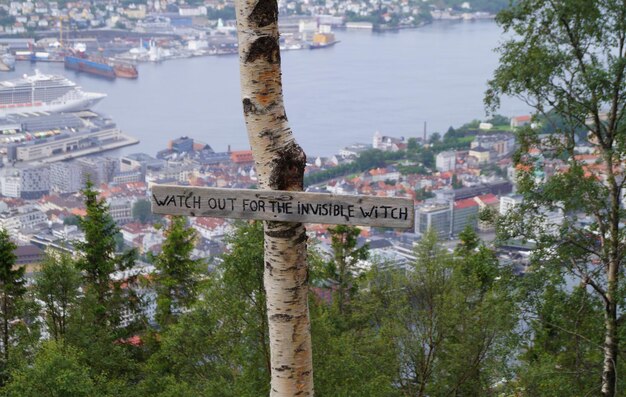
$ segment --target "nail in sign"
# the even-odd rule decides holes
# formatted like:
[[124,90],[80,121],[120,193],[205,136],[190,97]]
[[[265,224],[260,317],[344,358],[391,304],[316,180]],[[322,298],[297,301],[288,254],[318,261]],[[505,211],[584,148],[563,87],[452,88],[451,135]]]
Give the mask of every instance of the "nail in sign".
[[203,187],[191,187],[171,185],[154,185],[152,189],[152,212],[158,214],[196,216],[310,223],[355,225],[396,228],[402,229],[411,228],[414,223],[414,208],[412,199],[365,196],[352,196],[303,192],[213,188]]

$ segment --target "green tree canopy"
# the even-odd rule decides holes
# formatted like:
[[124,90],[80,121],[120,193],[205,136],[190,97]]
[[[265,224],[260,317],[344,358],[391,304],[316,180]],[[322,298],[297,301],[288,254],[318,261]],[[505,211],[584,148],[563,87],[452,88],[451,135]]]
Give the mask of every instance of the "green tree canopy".
[[143,199],[137,201],[133,204],[132,211],[132,215],[133,219],[138,221],[143,224],[151,222],[154,218],[153,214],[151,210],[151,205],[150,201]]
[[32,366],[25,366],[12,372],[10,381],[2,391],[2,396],[39,397],[43,396],[58,397],[88,397],[101,396],[90,376],[89,371],[82,362],[81,352],[69,346],[54,342],[47,342],[40,350]]
[[17,247],[11,240],[8,232],[4,229],[0,229],[0,335],[2,335],[2,343],[0,347],[2,362],[1,368],[2,374],[2,380],[6,379],[6,369],[9,364],[10,352],[14,344],[12,338],[17,323],[13,320],[20,319],[19,310],[21,303],[26,292],[24,274],[24,267],[15,267],[16,257],[14,252]]
[[[539,129],[527,128],[519,130],[520,150],[515,160],[527,170],[518,174],[519,191],[526,200],[500,227],[503,236],[537,241],[537,255],[542,257],[541,266],[552,266],[556,275],[567,269],[568,274],[590,288],[604,309],[604,337],[603,348],[602,383],[592,390],[580,389],[579,394],[600,394],[605,397],[615,397],[623,388],[623,377],[618,376],[620,365],[620,337],[625,323],[624,278],[623,259],[626,253],[626,243],[621,195],[624,186],[623,165],[626,158],[626,122],[626,9],[622,0],[579,1],[519,0],[498,15],[497,20],[509,37],[499,49],[500,63],[489,85],[486,100],[491,109],[497,108],[500,98],[505,95],[520,98],[533,107],[537,118],[553,126],[544,137]],[[589,132],[585,143],[591,145],[598,157],[593,168],[578,159],[576,149],[582,129]],[[543,172],[546,163],[562,171],[553,176]],[[553,222],[549,214],[564,214],[562,222]],[[587,216],[590,222],[580,222]]]
[[37,297],[43,302],[48,330],[54,340],[58,341],[63,338],[67,330],[70,313],[74,307],[78,300],[78,291],[81,280],[81,276],[70,256],[66,253],[52,252],[47,252],[40,270],[35,279],[35,292]]
[[196,301],[198,292],[197,290],[201,268],[203,261],[191,259],[191,255],[195,246],[196,234],[194,229],[187,227],[186,217],[180,216],[175,216],[170,219],[170,225],[165,232],[165,239],[160,253],[154,257],[154,264],[158,272],[154,277],[155,287],[157,294],[157,305],[156,320],[162,327],[174,323],[179,315]]

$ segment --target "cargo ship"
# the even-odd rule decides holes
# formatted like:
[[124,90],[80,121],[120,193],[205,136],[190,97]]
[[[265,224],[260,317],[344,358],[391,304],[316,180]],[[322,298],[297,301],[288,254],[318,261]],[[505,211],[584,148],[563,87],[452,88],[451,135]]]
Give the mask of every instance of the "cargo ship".
[[326,48],[334,45],[340,42],[336,40],[334,34],[331,32],[319,32],[314,35],[311,43],[309,43],[309,49],[317,49]]
[[88,57],[83,55],[69,55],[64,58],[65,68],[98,76],[110,79],[115,79],[116,75],[114,67],[101,58]]
[[20,79],[0,81],[0,117],[4,117],[10,114],[32,112],[56,112],[75,111],[89,109],[106,96],[106,94],[85,92],[73,82],[61,76],[47,75],[35,71],[35,75],[25,75]]

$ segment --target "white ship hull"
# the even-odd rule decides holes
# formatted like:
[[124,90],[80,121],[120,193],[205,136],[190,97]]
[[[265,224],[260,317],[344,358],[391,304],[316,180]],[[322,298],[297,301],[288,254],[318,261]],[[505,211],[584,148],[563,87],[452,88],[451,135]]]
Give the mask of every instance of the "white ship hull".
[[63,112],[84,110],[92,107],[104,98],[107,94],[84,92],[72,82],[61,76],[42,75],[37,70],[34,76],[25,76],[21,79],[5,81],[0,82],[0,117],[5,117],[12,114],[39,112]]
[[46,112],[53,113],[77,111],[90,109],[106,96],[106,94],[88,93],[84,93],[86,97],[78,99],[73,99],[65,101],[57,101],[49,103],[41,102],[36,102],[23,104],[7,105],[0,105],[0,118],[13,114],[39,112]]

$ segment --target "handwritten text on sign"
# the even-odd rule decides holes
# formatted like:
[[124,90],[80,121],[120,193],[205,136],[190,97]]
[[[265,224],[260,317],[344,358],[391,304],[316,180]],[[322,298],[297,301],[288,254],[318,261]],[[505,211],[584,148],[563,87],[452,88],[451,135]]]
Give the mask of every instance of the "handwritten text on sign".
[[302,192],[229,189],[164,185],[155,185],[152,189],[152,209],[154,213],[161,214],[266,220],[312,223],[358,225],[399,228],[409,228],[413,226],[414,212],[412,199],[363,196],[349,196]]

